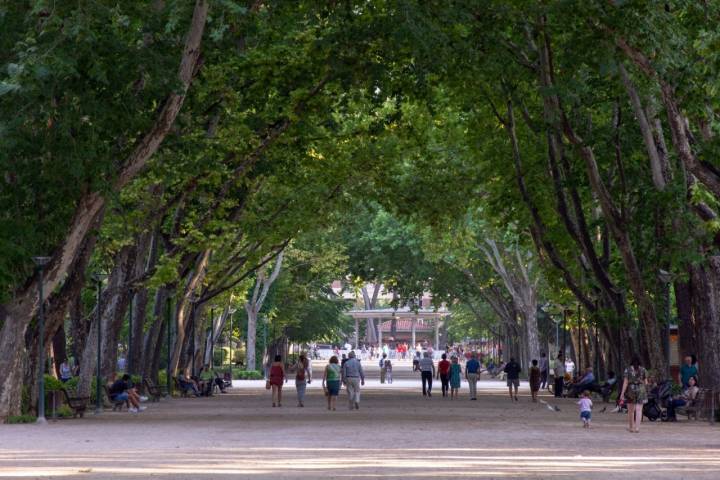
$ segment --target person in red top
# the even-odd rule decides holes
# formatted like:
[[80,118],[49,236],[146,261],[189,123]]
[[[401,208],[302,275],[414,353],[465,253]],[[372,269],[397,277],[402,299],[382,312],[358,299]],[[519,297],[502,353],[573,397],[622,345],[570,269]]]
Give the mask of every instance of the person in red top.
[[447,359],[447,356],[444,352],[441,357],[441,361],[438,363],[437,376],[440,379],[442,387],[442,396],[447,398],[449,388],[450,370],[450,363]]
[[281,355],[276,355],[271,365],[270,364],[269,380],[272,390],[272,397],[273,401],[272,406],[276,408],[276,402],[278,407],[281,407],[282,395],[282,389],[283,383],[287,380]]

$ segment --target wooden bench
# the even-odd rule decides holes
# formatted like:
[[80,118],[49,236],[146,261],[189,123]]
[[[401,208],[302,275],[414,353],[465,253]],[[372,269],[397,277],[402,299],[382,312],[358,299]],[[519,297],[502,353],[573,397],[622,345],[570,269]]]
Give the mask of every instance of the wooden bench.
[[144,385],[150,397],[152,402],[157,402],[161,398],[165,397],[167,394],[163,389],[154,384],[152,380],[146,377],[143,380]]
[[78,397],[75,392],[70,392],[65,388],[60,389],[63,393],[67,404],[73,411],[73,416],[75,419],[78,415],[81,419],[83,417],[90,399],[90,397]]
[[676,415],[687,415],[689,421],[692,416],[697,421],[699,417],[703,417],[711,414],[709,404],[712,400],[712,391],[708,389],[699,389],[698,393],[694,400],[684,406],[676,408]]
[[111,403],[113,411],[121,411],[123,406],[129,407],[129,402],[126,400],[113,400],[110,394],[108,385],[104,385],[104,389],[107,399]]
[[180,381],[177,377],[173,377],[173,381],[175,386],[175,388],[179,393],[180,391],[180,396],[184,398],[188,397],[188,390],[192,389],[188,387],[183,387]]

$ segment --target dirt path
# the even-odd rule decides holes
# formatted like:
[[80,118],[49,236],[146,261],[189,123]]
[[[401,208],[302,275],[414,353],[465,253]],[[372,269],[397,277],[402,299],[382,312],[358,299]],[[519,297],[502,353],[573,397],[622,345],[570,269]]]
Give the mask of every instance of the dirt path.
[[138,415],[108,412],[80,420],[57,421],[45,427],[32,425],[0,426],[0,477],[59,478],[220,478],[348,478],[383,477],[412,479],[425,477],[544,478],[642,478],[647,479],[720,478],[720,429],[702,422],[644,423],[640,435],[626,432],[624,416],[599,412],[603,405],[596,406],[592,431],[582,429],[572,400],[553,401],[562,411],[552,412],[542,405],[532,405],[526,396],[512,404],[498,382],[482,382],[479,402],[469,402],[464,384],[461,400],[444,399],[437,390],[431,399],[422,398],[411,374],[405,372],[393,387],[370,385],[364,390],[360,411],[347,411],[343,392],[336,412],[327,412],[321,390],[310,388],[304,409],[296,408],[293,384],[288,383],[283,408],[271,408],[267,391],[252,385],[233,389],[233,393],[206,399],[166,399]]

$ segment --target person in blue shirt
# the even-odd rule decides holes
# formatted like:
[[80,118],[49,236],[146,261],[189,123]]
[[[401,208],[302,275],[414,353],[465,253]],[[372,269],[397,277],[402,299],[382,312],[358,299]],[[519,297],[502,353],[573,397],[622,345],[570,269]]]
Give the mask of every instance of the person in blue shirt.
[[573,386],[573,395],[579,395],[583,391],[590,388],[595,382],[595,378],[592,367],[587,367],[584,374]]
[[680,371],[681,381],[683,388],[687,389],[689,385],[689,379],[694,376],[697,376],[697,366],[693,365],[691,356],[686,356],[684,360],[685,363],[681,366]]
[[470,359],[466,363],[465,376],[469,384],[470,400],[477,400],[477,382],[479,375],[480,368],[480,364],[477,358],[477,354],[473,352]]

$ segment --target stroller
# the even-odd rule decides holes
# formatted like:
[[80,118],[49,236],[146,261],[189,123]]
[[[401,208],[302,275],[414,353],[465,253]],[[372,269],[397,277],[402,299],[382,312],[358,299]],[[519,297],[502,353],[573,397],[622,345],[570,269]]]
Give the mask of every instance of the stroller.
[[672,394],[672,383],[669,381],[660,382],[655,388],[653,388],[648,396],[648,401],[643,407],[643,415],[652,422],[659,420],[666,421],[667,419],[667,403]]

